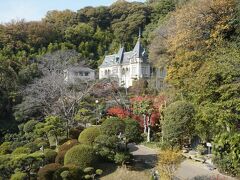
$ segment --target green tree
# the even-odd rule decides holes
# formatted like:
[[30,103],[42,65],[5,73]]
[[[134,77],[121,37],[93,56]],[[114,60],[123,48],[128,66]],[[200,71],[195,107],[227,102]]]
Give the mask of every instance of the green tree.
[[43,123],[38,123],[36,127],[34,128],[36,129],[35,131],[39,136],[44,135],[49,141],[49,137],[52,136],[54,137],[56,142],[56,146],[58,146],[60,136],[64,136],[64,132],[66,131],[65,125],[63,120],[57,116],[50,116],[46,117]]
[[188,140],[188,143],[194,133],[195,117],[195,110],[192,104],[182,101],[178,101],[169,105],[164,111],[164,119],[162,123],[162,133],[164,141],[168,143],[172,146],[177,145],[183,146],[184,140]]
[[127,144],[133,142],[137,143],[141,141],[142,140],[141,136],[140,125],[136,120],[128,119],[126,119],[124,120],[125,124],[125,129],[124,134],[126,146],[127,148]]
[[214,156],[213,161],[220,171],[231,175],[238,176],[239,178],[240,174],[240,170],[239,165],[240,161],[239,152],[240,146],[239,144],[240,140],[240,136],[239,132],[230,132],[232,133],[225,132],[215,137],[214,141],[213,152]]
[[111,117],[107,119],[102,123],[101,128],[102,133],[109,136],[114,136],[123,135],[125,131],[125,126],[124,121],[116,117]]

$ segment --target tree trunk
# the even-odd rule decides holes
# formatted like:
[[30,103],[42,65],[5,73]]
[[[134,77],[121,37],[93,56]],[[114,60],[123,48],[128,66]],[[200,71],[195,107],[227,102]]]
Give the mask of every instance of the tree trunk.
[[57,135],[55,135],[56,143],[56,148],[58,145],[58,139]]
[[150,134],[151,136],[150,132],[151,133],[150,120],[150,116],[148,116],[147,125],[148,129],[147,130],[147,142],[150,142]]
[[148,133],[147,132],[147,128],[146,119],[146,115],[144,113],[143,117],[144,123],[144,134]]

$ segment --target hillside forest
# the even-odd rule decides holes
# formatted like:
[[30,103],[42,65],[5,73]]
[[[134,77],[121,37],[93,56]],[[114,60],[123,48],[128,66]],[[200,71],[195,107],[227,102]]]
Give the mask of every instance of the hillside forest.
[[[79,177],[90,179],[103,173],[102,169],[94,165],[100,162],[111,162],[121,166],[131,160],[131,155],[126,148],[129,143],[152,142],[162,149],[181,149],[197,140],[201,143],[196,149],[206,152],[206,142],[212,143],[213,162],[220,172],[233,176],[240,177],[240,6],[239,0],[149,0],[143,3],[120,0],[109,6],[86,7],[74,12],[70,10],[59,11],[55,10],[49,11],[41,21],[31,21],[19,20],[0,25],[0,179],[73,179]],[[70,86],[63,83],[63,70],[70,66],[78,64],[89,67],[98,71],[98,67],[103,61],[105,55],[117,52],[121,44],[127,49],[131,51],[137,40],[140,28],[142,33],[141,41],[145,47],[151,64],[159,68],[166,68],[167,74],[163,87],[159,89],[154,86],[154,79],[136,81],[132,87],[128,89],[118,87],[109,79],[86,82]],[[173,177],[166,174],[166,180]]]

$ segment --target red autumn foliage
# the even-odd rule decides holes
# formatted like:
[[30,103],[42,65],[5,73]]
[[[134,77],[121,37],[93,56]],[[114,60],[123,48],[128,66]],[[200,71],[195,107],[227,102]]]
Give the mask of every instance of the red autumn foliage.
[[117,106],[116,107],[112,107],[107,110],[107,114],[111,116],[116,116],[120,118],[125,118],[130,116],[130,115],[129,111],[126,110],[121,107]]
[[[160,119],[160,115],[159,110],[162,108],[166,101],[166,97],[164,96],[138,96],[131,98],[130,101],[132,105],[137,102],[141,103],[142,101],[147,100],[152,102],[152,108],[154,109],[150,116],[150,121],[152,126],[156,126],[156,124],[158,124]],[[120,118],[123,119],[129,117],[138,121],[142,128],[143,126],[143,117],[140,115],[133,114],[133,109],[128,110],[121,108],[123,107],[117,106],[116,107],[112,107],[107,110],[107,114],[111,116],[115,116]]]

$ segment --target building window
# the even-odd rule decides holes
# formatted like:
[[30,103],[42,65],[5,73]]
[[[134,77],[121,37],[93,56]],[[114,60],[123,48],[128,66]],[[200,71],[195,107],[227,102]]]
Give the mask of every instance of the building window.
[[137,74],[136,69],[136,67],[134,65],[132,68],[132,75],[136,75]]
[[89,72],[84,72],[85,76],[89,76]]

